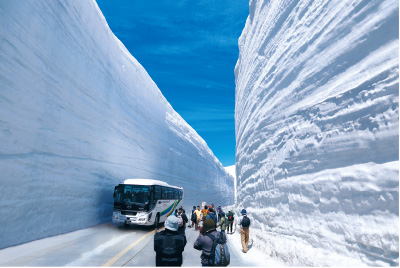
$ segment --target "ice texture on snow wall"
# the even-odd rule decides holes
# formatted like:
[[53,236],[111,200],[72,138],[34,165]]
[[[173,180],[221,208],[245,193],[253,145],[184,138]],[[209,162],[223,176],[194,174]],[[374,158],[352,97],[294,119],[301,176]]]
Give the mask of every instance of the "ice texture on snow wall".
[[0,1],[0,224],[0,248],[97,224],[106,221],[111,221],[112,211],[112,195],[115,185],[124,179],[136,177],[164,180],[173,185],[183,186],[185,190],[185,207],[190,207],[203,201],[225,204],[233,204],[233,180],[225,171],[201,137],[175,112],[146,72],[112,33],[95,1],[27,1],[17,0],[13,1]]
[[374,1],[311,1],[251,0],[250,13],[239,41],[240,55],[235,69],[236,81],[236,163],[239,208],[246,207],[253,220],[252,232],[255,245],[263,248],[272,256],[277,256],[290,263],[315,266],[360,264],[379,265],[398,265],[399,247],[399,180],[399,107],[398,0]]

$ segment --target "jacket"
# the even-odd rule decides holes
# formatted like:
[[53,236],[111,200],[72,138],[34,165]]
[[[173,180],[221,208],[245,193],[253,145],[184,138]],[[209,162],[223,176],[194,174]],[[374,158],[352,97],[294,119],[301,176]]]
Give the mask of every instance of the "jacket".
[[196,215],[198,220],[202,219],[201,218],[201,212],[202,214],[201,210],[195,210]]
[[218,207],[217,211],[219,215],[220,214],[224,212],[223,211],[221,207]]
[[248,215],[243,215],[239,217],[239,219],[238,223],[241,229],[242,228],[247,228],[242,226],[242,221],[244,217],[244,216],[248,217],[246,216]]
[[185,236],[180,234],[179,235],[177,231],[173,231],[166,229],[162,231],[155,234],[154,239],[154,249],[156,252],[156,266],[182,266],[182,253],[187,242]]
[[[210,266],[209,261],[211,257],[211,251],[213,243],[213,241],[208,236],[204,235],[199,235],[197,239],[194,244],[194,248],[198,250],[202,250],[201,259],[201,264],[204,265]],[[219,232],[214,229],[207,232],[214,236],[217,240],[220,237],[221,233]]]
[[222,230],[226,230],[226,221],[225,217],[221,217],[220,222],[219,221],[218,226],[220,226],[221,230],[222,232]]
[[228,219],[229,215],[228,217],[229,213],[233,213],[232,214],[234,218],[235,212],[231,211],[230,211],[226,213],[226,217],[228,222],[229,222],[229,217]]
[[184,213],[183,212],[181,213],[177,212],[179,213],[176,215],[178,218],[179,214],[182,218],[183,222],[183,226],[186,226],[186,224],[188,221],[187,215]]
[[218,221],[217,222],[217,217],[214,212],[210,212],[207,216],[206,219],[212,219],[213,220],[216,225]]

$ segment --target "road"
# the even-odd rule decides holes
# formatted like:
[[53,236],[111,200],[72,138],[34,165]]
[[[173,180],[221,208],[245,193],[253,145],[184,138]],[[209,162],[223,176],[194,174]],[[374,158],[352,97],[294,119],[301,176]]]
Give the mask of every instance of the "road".
[[[114,266],[120,267],[124,266],[155,266],[155,253],[153,249],[154,228],[134,226],[130,227],[119,226],[108,223],[65,234],[47,238],[35,241],[21,245],[0,250],[0,266]],[[183,266],[201,266],[200,259],[201,251],[196,250],[192,247],[198,235],[198,231],[195,231],[191,228],[186,228],[186,234],[188,242],[183,253]],[[228,245],[230,249],[231,257],[231,262],[230,266],[249,266],[249,262],[242,259],[243,254],[235,250],[228,236]]]

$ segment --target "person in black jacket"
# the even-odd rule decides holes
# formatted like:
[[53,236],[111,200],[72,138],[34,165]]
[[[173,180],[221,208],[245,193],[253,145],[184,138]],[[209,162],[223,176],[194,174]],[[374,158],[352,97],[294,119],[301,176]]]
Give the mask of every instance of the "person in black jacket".
[[197,218],[195,214],[196,206],[193,206],[193,208],[191,214],[191,226],[193,229],[194,224],[195,225]]
[[182,253],[187,242],[186,240],[186,236],[178,233],[178,220],[176,216],[172,215],[167,218],[165,225],[165,230],[160,232],[156,233],[154,237],[154,249],[156,252],[156,266],[181,266],[183,261]]
[[178,226],[178,233],[183,234],[185,234],[186,227],[186,223],[188,222],[187,214],[186,216],[185,211],[183,208],[180,208],[177,214],[177,217],[181,217],[183,221],[183,226]]

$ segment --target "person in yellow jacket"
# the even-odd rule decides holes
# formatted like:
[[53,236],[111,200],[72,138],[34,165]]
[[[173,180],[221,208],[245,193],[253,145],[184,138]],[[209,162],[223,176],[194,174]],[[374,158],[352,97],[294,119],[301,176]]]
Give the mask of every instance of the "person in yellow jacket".
[[199,226],[201,219],[202,211],[200,210],[200,206],[197,206],[197,208],[194,212],[196,215],[197,220],[196,221],[195,226],[195,230],[199,230]]

